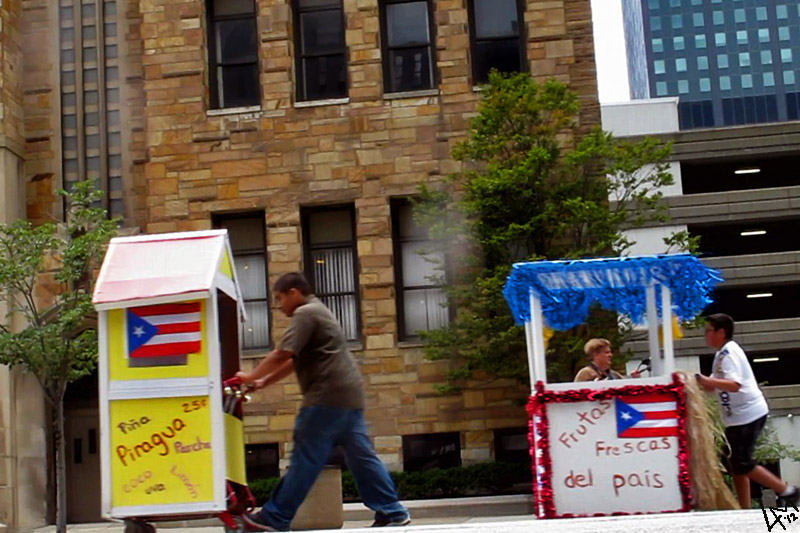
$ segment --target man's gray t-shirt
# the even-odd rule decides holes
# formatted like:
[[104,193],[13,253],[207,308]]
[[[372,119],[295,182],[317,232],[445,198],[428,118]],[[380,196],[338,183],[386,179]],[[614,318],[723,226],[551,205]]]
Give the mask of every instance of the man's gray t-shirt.
[[294,367],[303,396],[303,406],[326,406],[347,409],[363,409],[365,403],[362,378],[355,359],[348,349],[341,327],[332,312],[316,298],[311,295],[305,304],[298,307],[291,318],[289,327],[279,343],[278,349],[294,353]]

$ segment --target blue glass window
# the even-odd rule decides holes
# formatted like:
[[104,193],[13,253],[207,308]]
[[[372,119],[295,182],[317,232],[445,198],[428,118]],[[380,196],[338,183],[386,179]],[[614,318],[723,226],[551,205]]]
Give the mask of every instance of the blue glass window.
[[767,50],[762,50],[760,53],[761,59],[761,63],[764,65],[768,65],[772,64],[772,56],[771,51]]
[[744,9],[739,8],[734,10],[734,18],[736,23],[742,23],[746,22],[746,13]]
[[744,53],[739,53],[739,65],[744,67],[745,66],[749,66],[751,65],[750,54],[749,52],[742,52]]
[[726,54],[721,54],[717,55],[717,64],[718,68],[728,68],[729,64],[728,55]]
[[765,7],[757,7],[756,10],[756,19],[759,21],[766,21],[767,19],[767,8]]
[[724,24],[724,15],[722,11],[714,11],[713,14],[713,21],[715,25],[720,25]]
[[784,19],[788,18],[788,10],[786,5],[780,5],[776,6],[776,15],[778,19]]
[[791,85],[795,83],[795,75],[793,71],[784,71],[783,74],[783,78],[784,84],[789,85]]
[[752,77],[750,74],[746,74],[741,76],[741,80],[742,88],[748,89],[753,87]]
[[663,47],[663,40],[659,38],[655,39],[652,39],[652,44],[653,52],[663,52],[664,48]]
[[680,0],[670,0],[670,7],[680,7]]
[[710,79],[708,78],[701,78],[699,81],[700,92],[710,92],[711,88]]
[[653,10],[658,10],[659,8],[659,0],[649,0],[648,4],[650,9]]
[[694,13],[693,16],[693,25],[696,27],[700,27],[704,26],[704,18],[703,13]]
[[741,30],[736,32],[737,39],[737,43],[740,44],[747,44],[748,40],[747,31],[745,30]]
[[706,56],[698,56],[697,59],[697,66],[698,70],[708,70],[709,66],[708,57]]
[[779,27],[778,30],[779,41],[786,41],[790,40],[790,35],[789,28],[787,27]]
[[698,49],[705,49],[707,46],[706,36],[704,35],[695,35],[695,47]]
[[665,62],[662,60],[658,60],[654,61],[654,70],[655,74],[664,74],[665,72]]
[[771,87],[775,85],[774,74],[771,72],[767,72],[763,73],[763,83],[765,87]]
[[716,46],[721,47],[726,45],[726,37],[725,33],[715,33],[715,42]]
[[651,30],[656,31],[662,30],[661,29],[661,18],[656,16],[650,18],[650,22]]
[[793,57],[792,50],[790,49],[781,49],[781,61],[785,63],[789,63],[792,62]]
[[731,88],[731,81],[729,76],[721,76],[719,79],[720,89],[723,90],[730,90]]
[[759,43],[760,42],[764,43],[769,42],[770,39],[769,34],[769,30],[765,28],[762,28],[758,30]]
[[674,50],[684,50],[685,48],[685,41],[683,36],[673,37],[673,46]]
[[657,96],[664,96],[668,94],[667,87],[667,83],[665,82],[657,82],[656,85]]
[[678,83],[678,92],[681,94],[685,94],[689,93],[689,82],[686,80],[679,80]]
[[676,58],[675,60],[675,64],[676,72],[686,72],[687,68],[687,63],[686,58]]
[[672,22],[672,27],[676,29],[682,28],[683,26],[683,20],[682,15],[673,15],[671,20]]

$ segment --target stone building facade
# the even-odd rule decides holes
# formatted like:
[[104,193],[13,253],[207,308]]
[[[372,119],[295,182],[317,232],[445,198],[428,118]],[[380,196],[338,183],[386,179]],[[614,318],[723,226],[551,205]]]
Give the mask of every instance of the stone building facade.
[[[224,227],[230,229],[252,316],[264,318],[243,328],[245,367],[255,364],[280,336],[288,321],[271,307],[268,287],[283,272],[306,271],[340,315],[365,378],[368,394],[367,419],[379,453],[391,469],[414,468],[449,457],[465,464],[493,460],[506,437],[524,436],[526,388],[506,380],[478,383],[459,394],[443,396],[435,391],[449,367],[447,362],[426,362],[411,329],[420,309],[435,315],[436,287],[404,280],[402,268],[418,268],[403,243],[418,242],[420,233],[412,228],[406,239],[407,213],[402,200],[415,194],[419,183],[437,183],[460,167],[449,156],[454,144],[465,137],[480,96],[476,85],[490,65],[529,72],[538,80],[554,77],[568,83],[581,99],[580,126],[590,128],[600,124],[589,0],[491,0],[384,1],[372,0],[4,0],[1,12],[19,27],[22,64],[18,135],[27,217],[36,222],[61,218],[63,209],[55,190],[78,179],[96,179],[106,192],[105,206],[124,219],[125,232],[172,232]],[[256,394],[246,414],[246,438],[254,467],[276,454],[285,462],[300,394],[292,380]],[[424,31],[408,30],[416,8],[428,13]],[[417,309],[407,302],[421,294],[428,299]]]

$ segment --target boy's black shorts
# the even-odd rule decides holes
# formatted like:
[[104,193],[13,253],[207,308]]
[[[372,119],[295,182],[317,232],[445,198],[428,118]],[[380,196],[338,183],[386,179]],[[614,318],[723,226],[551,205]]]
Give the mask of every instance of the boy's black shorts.
[[753,457],[756,441],[764,426],[768,415],[766,415],[750,423],[742,425],[726,427],[725,432],[730,448],[730,456],[728,459],[728,467],[732,475],[744,475],[750,472],[757,464]]

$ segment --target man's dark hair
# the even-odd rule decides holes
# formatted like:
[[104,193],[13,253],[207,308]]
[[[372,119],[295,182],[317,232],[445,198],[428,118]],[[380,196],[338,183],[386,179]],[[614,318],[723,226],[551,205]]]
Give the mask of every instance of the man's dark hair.
[[734,330],[734,321],[729,315],[720,313],[710,315],[705,318],[706,322],[712,326],[715,331],[721,329],[725,330],[726,340],[730,340],[733,338]]
[[304,275],[298,272],[292,272],[281,275],[275,283],[273,287],[273,292],[287,293],[290,289],[296,289],[303,295],[307,296],[312,293],[311,287]]

